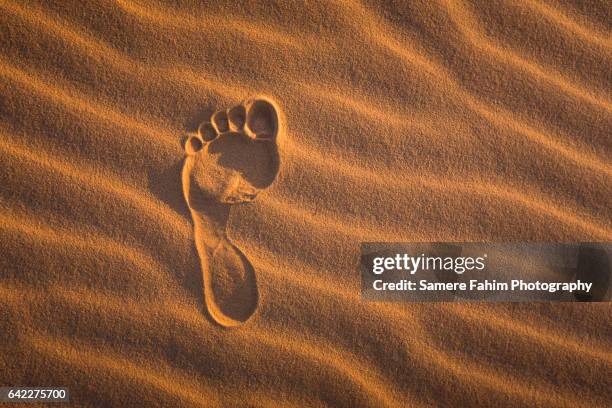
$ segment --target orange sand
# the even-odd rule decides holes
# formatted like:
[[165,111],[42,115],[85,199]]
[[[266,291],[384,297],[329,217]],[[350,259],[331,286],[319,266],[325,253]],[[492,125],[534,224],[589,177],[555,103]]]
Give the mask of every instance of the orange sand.
[[[584,2],[459,0],[379,1],[264,2],[214,1],[209,5],[137,0],[65,1],[59,2],[2,0],[0,4],[0,311],[0,385],[68,385],[74,406],[297,406],[415,406],[602,407],[612,405],[612,316],[610,304],[390,304],[362,302],[359,295],[358,252],[361,241],[610,241],[612,237],[612,10],[607,1]],[[225,329],[210,318],[203,295],[202,263],[194,239],[194,222],[181,185],[185,141],[213,112],[262,94],[275,101],[284,119],[284,138],[277,140],[281,171],[251,203],[232,205],[227,224],[228,248],[238,247],[255,272],[258,298],[237,328]]]

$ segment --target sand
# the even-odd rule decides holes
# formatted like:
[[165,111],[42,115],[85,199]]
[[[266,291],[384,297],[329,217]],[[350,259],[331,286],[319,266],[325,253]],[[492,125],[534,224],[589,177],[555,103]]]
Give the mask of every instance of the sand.
[[[0,1],[0,385],[61,385],[69,387],[73,406],[289,406],[396,407],[415,406],[603,407],[612,405],[612,316],[609,304],[424,304],[364,302],[359,295],[359,244],[364,241],[610,241],[612,237],[612,10],[606,1],[432,1],[224,2],[100,1],[26,2]],[[269,101],[272,110],[252,112],[251,133],[239,119],[254,101]],[[192,186],[206,193],[203,202],[188,204]],[[265,132],[268,143],[255,141]],[[217,172],[205,172],[212,161]]]

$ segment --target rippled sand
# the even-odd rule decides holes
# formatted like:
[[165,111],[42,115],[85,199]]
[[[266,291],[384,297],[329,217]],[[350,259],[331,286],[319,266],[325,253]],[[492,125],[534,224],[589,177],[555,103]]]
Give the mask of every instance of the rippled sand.
[[[612,12],[607,1],[584,2],[456,0],[386,1],[264,2],[211,2],[210,6],[126,0],[86,2],[0,1],[0,385],[68,385],[74,406],[229,406],[416,406],[602,407],[612,404],[612,316],[610,304],[391,304],[363,302],[359,295],[358,252],[361,241],[610,241],[612,237]],[[258,289],[236,329],[223,328],[209,314],[203,292],[203,263],[180,178],[185,160],[184,143],[212,113],[258,95],[273,99],[284,119],[283,138],[277,141],[281,168],[271,184],[250,203],[232,205],[226,227],[227,238],[250,263],[257,279],[244,283]]]

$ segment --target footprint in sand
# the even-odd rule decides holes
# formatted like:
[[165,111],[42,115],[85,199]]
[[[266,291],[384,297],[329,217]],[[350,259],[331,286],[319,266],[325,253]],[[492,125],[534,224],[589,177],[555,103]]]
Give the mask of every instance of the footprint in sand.
[[226,111],[216,111],[207,122],[200,123],[197,135],[190,135],[185,143],[186,157],[182,172],[182,183],[184,196],[191,213],[194,225],[195,245],[200,258],[203,280],[205,304],[211,317],[222,326],[231,327],[244,323],[257,310],[258,292],[254,268],[242,252],[228,238],[226,230],[232,205],[252,201],[261,190],[269,186],[277,176],[279,169],[278,139],[280,132],[279,110],[274,103],[264,98],[256,98],[245,102]]

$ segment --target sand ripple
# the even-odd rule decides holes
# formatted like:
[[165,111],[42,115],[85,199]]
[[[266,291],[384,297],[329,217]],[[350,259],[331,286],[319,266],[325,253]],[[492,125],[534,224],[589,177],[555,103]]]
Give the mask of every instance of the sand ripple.
[[[611,314],[609,305],[526,305],[378,304],[361,302],[355,265],[361,241],[487,240],[600,241],[612,240],[612,76],[612,41],[609,10],[539,0],[498,2],[453,0],[397,2],[349,1],[312,2],[298,10],[290,1],[272,7],[254,3],[169,6],[160,1],[100,0],[97,4],[2,1],[0,5],[1,48],[0,59],[0,278],[0,332],[6,335],[0,361],[0,382],[9,385],[69,385],[73,401],[84,405],[129,406],[141,398],[147,406],[514,406],[608,406],[612,374]],[[181,192],[182,142],[213,111],[259,94],[271,96],[283,109],[288,133],[279,146],[282,165],[277,180],[252,203],[233,209],[227,233],[256,269],[260,303],[252,318],[240,328],[225,331],[206,318],[198,256],[194,248],[192,221]]]

